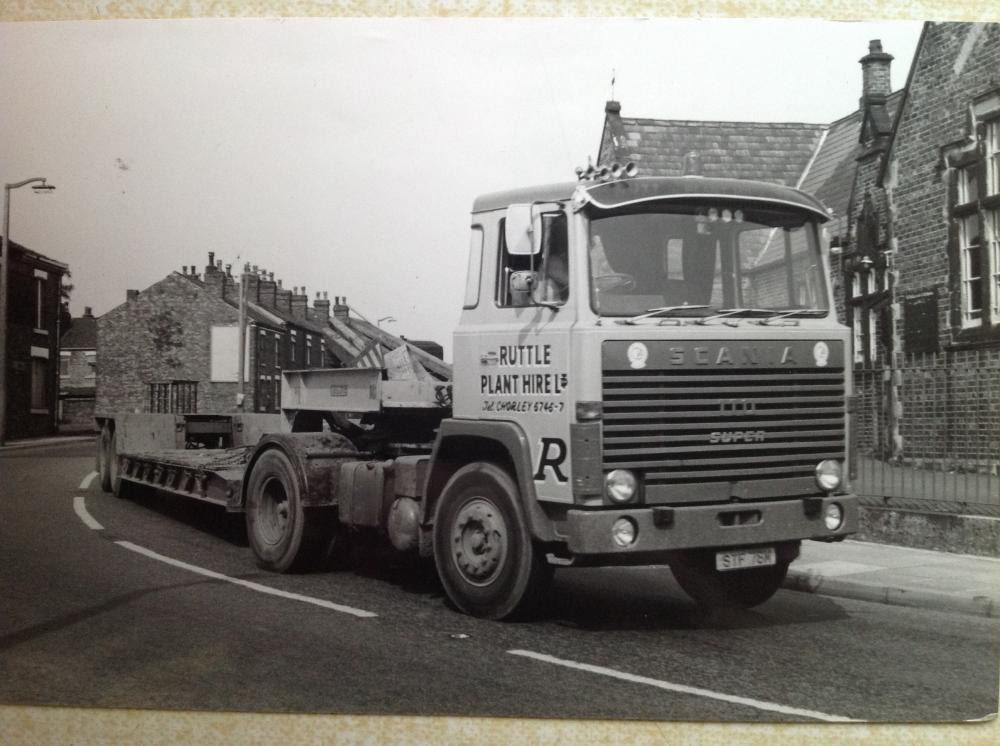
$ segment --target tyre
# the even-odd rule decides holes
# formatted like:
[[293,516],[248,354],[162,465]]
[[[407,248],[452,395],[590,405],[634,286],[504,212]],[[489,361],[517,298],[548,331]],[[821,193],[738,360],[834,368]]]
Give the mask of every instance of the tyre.
[[113,428],[105,426],[102,430],[99,441],[98,456],[98,468],[100,484],[103,491],[112,493],[119,497],[123,496],[123,486],[120,478],[119,469],[116,434]]
[[247,485],[246,520],[248,539],[258,565],[264,569],[277,572],[306,569],[322,548],[323,526],[317,515],[305,510],[302,503],[300,479],[289,457],[280,449],[271,449],[264,452],[252,467]]
[[111,492],[111,488],[110,475],[108,471],[108,450],[110,434],[107,424],[101,430],[100,436],[97,441],[97,451],[96,464],[98,473],[98,477],[101,489],[105,492]]
[[106,470],[110,487],[110,491],[117,497],[121,498],[125,496],[125,484],[120,476],[120,467],[117,448],[117,440],[115,431],[111,430],[109,435],[108,446],[106,453]]
[[683,557],[670,565],[673,575],[683,590],[702,607],[742,607],[747,608],[759,605],[770,599],[781,586],[786,576],[791,560],[785,560],[779,556],[775,565],[771,566],[738,570],[718,571],[715,567],[715,552],[699,550],[686,553]]
[[506,619],[532,609],[539,600],[553,573],[543,554],[535,547],[521,509],[518,489],[510,475],[497,465],[489,463],[473,463],[458,470],[444,487],[435,512],[433,539],[435,564],[443,586],[449,598],[458,609],[470,615],[491,619]]

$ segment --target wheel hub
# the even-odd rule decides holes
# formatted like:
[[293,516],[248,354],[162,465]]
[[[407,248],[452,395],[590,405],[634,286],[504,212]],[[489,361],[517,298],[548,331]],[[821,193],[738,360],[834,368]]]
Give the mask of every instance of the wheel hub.
[[458,512],[452,531],[452,549],[454,562],[468,582],[477,585],[486,585],[494,579],[506,556],[507,532],[506,523],[497,508],[489,501],[484,498],[476,498],[466,503]]

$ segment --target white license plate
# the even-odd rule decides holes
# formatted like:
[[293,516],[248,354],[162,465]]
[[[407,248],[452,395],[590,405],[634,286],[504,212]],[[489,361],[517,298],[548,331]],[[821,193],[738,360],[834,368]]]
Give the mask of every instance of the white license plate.
[[725,571],[766,566],[772,566],[776,564],[776,555],[774,547],[765,547],[761,548],[721,551],[716,553],[716,570]]

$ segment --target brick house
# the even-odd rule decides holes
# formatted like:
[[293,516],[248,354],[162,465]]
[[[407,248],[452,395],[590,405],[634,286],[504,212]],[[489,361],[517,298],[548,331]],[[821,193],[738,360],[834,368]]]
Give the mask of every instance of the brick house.
[[[171,274],[143,291],[129,290],[125,302],[97,319],[97,413],[121,411],[227,412],[237,409],[240,288],[229,266],[224,268],[210,251],[208,264],[200,275],[193,266]],[[244,411],[273,412],[279,408],[281,370],[288,368],[315,368],[340,362],[325,346],[323,319],[330,301],[318,298],[312,309],[303,289],[286,290],[268,274],[249,265],[245,268],[247,304]]]
[[0,300],[7,303],[7,328],[0,330],[1,342],[6,345],[6,413],[3,440],[50,435],[57,432],[59,332],[62,276],[68,272],[68,266],[11,241],[8,266],[8,298]]
[[97,366],[97,320],[93,315],[91,307],[85,307],[83,316],[72,319],[67,329],[63,330],[60,342],[59,366],[59,412],[58,419],[60,432],[79,431],[92,431],[94,427],[94,413]]

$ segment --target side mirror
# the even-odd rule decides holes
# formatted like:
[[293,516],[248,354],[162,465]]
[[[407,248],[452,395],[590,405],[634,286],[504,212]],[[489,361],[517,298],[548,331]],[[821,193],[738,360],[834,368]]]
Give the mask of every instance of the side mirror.
[[536,272],[531,270],[522,270],[511,273],[509,280],[509,288],[512,293],[531,293],[538,282],[538,277]]
[[513,204],[508,206],[506,213],[505,226],[505,237],[508,253],[513,256],[529,256],[537,254],[541,247],[541,216],[535,214],[532,204]]

